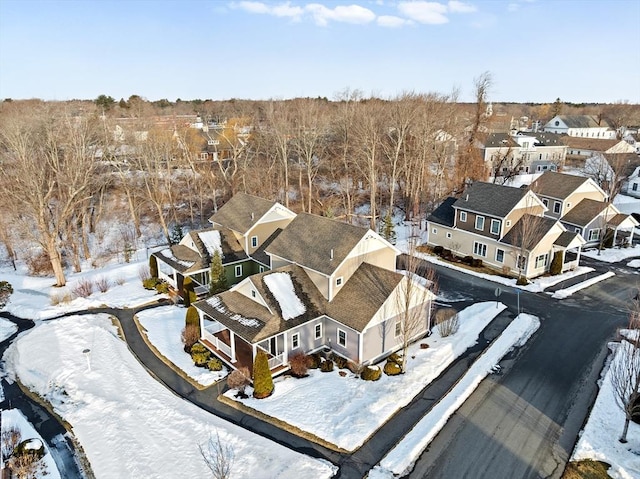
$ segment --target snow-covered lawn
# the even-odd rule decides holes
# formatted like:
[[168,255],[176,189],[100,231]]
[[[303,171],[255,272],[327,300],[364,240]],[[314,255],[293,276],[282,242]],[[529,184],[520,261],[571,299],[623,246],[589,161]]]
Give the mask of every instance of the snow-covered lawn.
[[626,258],[640,257],[640,245],[636,245],[628,248],[614,248],[604,249],[599,252],[597,248],[588,250],[582,252],[582,255],[608,263],[613,263],[625,260]]
[[[456,334],[442,339],[436,330],[430,337],[411,346],[407,357],[407,373],[393,377],[383,374],[380,380],[375,382],[361,380],[351,373],[342,378],[337,370],[327,373],[310,369],[308,377],[300,379],[286,376],[275,380],[274,394],[266,399],[235,399],[235,391],[231,390],[224,394],[228,397],[241,402],[246,406],[303,430],[346,450],[355,450],[396,412],[410,402],[422,389],[436,378],[454,360],[477,342],[478,335],[492,319],[507,307],[503,303],[485,302],[472,305],[459,313],[460,329]],[[419,343],[429,343],[429,349],[420,349]]]
[[225,377],[228,371],[224,368],[219,372],[212,372],[205,368],[195,367],[190,355],[185,352],[181,340],[181,332],[185,324],[186,309],[173,306],[164,306],[158,308],[142,311],[137,314],[139,322],[146,332],[142,331],[154,347],[167,359],[178,368],[183,371],[190,377],[203,386],[208,386]]
[[[587,459],[600,460],[611,465],[608,474],[614,479],[632,479],[640,477],[640,425],[630,422],[627,438],[628,442],[624,445],[618,441],[624,425],[624,414],[615,403],[614,394],[608,369],[602,382],[601,387],[586,424],[575,447],[571,460],[576,461]],[[621,361],[625,352],[625,348],[618,347],[613,361]]]
[[523,345],[539,327],[540,323],[537,317],[521,313],[473,364],[461,379],[442,400],[435,405],[414,427],[383,459],[368,475],[368,479],[390,479],[407,474],[411,469],[418,458],[446,423],[451,416],[467,399],[481,382],[510,350]]
[[638,260],[633,260],[628,263],[627,264],[628,267],[636,268],[640,268],[640,259],[636,259]]
[[3,318],[0,318],[0,343],[6,339],[16,332],[18,328],[14,323]]
[[[3,432],[13,427],[19,430],[21,434],[21,440],[36,439],[40,441],[44,446],[45,454],[42,460],[44,465],[43,472],[46,479],[60,479],[60,475],[54,460],[47,445],[42,438],[34,428],[22,414],[18,409],[10,409],[1,411],[1,418],[0,423]],[[0,469],[3,467],[0,464]]]
[[568,288],[562,289],[555,292],[552,297],[556,299],[564,299],[570,296],[576,292],[586,288],[601,281],[605,280],[613,276],[616,276],[614,272],[609,271],[609,272],[603,274],[577,284]]
[[622,194],[618,194],[614,199],[613,203],[623,214],[640,213],[640,198],[636,198],[626,195]]
[[[167,296],[157,294],[155,290],[147,290],[142,287],[142,283],[139,277],[139,270],[149,263],[144,259],[139,261],[130,263],[112,264],[100,269],[88,270],[79,273],[69,274],[67,278],[67,286],[60,288],[53,287],[54,279],[50,277],[34,277],[18,273],[5,268],[0,273],[1,278],[11,283],[14,291],[4,309],[18,317],[33,319],[47,319],[67,312],[78,311],[94,307],[106,306],[119,307],[133,307]],[[94,293],[86,298],[79,297],[67,302],[61,302],[55,305],[51,303],[53,297],[62,298],[66,295],[70,295],[80,280],[89,280],[94,282],[102,277],[109,281],[109,290],[102,294],[94,287]]]
[[[298,479],[303,477],[328,478],[336,472],[335,466],[295,452],[206,412],[170,392],[161,384],[152,378],[133,356],[106,315],[68,317],[57,321],[40,324],[12,344],[5,354],[6,367],[11,377],[16,376],[30,389],[45,398],[64,419],[70,423],[89,460],[97,478],[133,477],[148,478],[203,477],[210,475],[197,446],[206,443],[211,434],[218,434],[223,444],[231,446],[235,455],[232,476],[239,478],[269,478]],[[89,359],[82,353],[85,348],[91,349]]]

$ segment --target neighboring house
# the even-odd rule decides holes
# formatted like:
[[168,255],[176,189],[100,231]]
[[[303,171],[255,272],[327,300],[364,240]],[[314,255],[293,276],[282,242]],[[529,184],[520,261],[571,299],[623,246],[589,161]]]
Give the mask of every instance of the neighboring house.
[[609,139],[598,139],[563,136],[561,141],[567,146],[567,155],[572,158],[578,159],[582,159],[590,157],[600,153],[605,154],[616,154],[635,153],[635,148],[627,142],[623,140]]
[[492,176],[507,176],[510,172],[526,174],[550,170],[555,171],[563,167],[566,156],[567,148],[561,141],[559,136],[552,133],[541,132],[533,133],[518,133],[512,135],[504,133],[493,133],[489,135],[483,145],[483,157],[485,162],[491,165]]
[[599,244],[603,235],[611,234],[615,245],[625,241],[631,242],[633,229],[638,224],[631,216],[622,214],[614,205],[609,203],[607,194],[591,178],[552,172],[546,172],[531,184],[530,190],[536,193],[548,210],[544,214],[549,217],[560,220],[567,230],[581,234],[586,241],[586,246],[595,246]]
[[158,262],[159,277],[175,289],[180,290],[185,277],[189,276],[195,281],[197,294],[205,294],[208,290],[211,258],[216,250],[220,253],[226,276],[228,285],[236,284],[250,275],[270,269],[270,259],[264,252],[264,248],[295,218],[295,213],[276,202],[242,193],[235,195],[210,218],[213,228],[190,232],[177,244],[153,254]]
[[565,134],[571,137],[591,138],[602,139],[616,139],[616,132],[604,118],[600,120],[594,116],[586,115],[557,115],[544,125],[544,131],[559,134]]
[[563,271],[578,267],[580,248],[585,242],[578,233],[570,232],[558,221],[544,216],[546,208],[540,199],[530,190],[486,183],[476,182],[467,189],[460,198],[448,198],[427,218],[428,242],[429,246],[443,246],[459,256],[470,256],[481,259],[485,265],[509,275],[531,278],[547,273],[555,252],[563,252]]
[[640,198],[640,167],[637,167],[634,171],[629,177],[626,189],[626,194],[633,197]]
[[[400,252],[375,232],[322,217],[301,213],[265,248],[274,269],[248,277],[227,291],[194,304],[201,317],[202,343],[232,367],[246,366],[251,369],[258,350],[266,351],[274,375],[287,370],[289,358],[297,353],[307,354],[322,350],[330,350],[358,364],[370,364],[402,347],[402,322],[405,292],[410,281],[407,276],[396,272],[396,257]],[[418,282],[412,282],[411,287],[421,294],[411,294],[409,309],[419,314],[420,323],[411,334],[413,340],[423,336],[430,330],[430,309],[434,295]]]

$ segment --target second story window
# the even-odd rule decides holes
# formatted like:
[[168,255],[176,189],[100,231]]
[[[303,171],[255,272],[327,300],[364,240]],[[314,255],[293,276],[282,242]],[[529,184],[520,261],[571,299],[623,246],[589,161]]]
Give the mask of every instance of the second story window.
[[467,213],[463,211],[461,211],[460,214],[460,221],[462,222],[466,222],[467,220]]
[[490,230],[492,234],[497,235],[499,235],[500,231],[500,221],[498,220],[492,219],[491,222]]
[[561,203],[557,201],[555,201],[554,204],[554,213],[559,214],[561,210]]
[[252,248],[256,248],[258,245],[258,237],[256,236],[252,236],[251,239],[251,244]]
[[479,230],[483,230],[484,228],[484,221],[486,219],[482,216],[476,216],[475,225],[475,229]]

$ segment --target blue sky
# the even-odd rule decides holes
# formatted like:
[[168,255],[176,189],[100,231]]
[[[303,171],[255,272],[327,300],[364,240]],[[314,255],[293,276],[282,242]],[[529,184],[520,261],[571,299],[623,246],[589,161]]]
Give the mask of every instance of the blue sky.
[[493,101],[552,102],[558,97],[571,102],[613,102],[621,99],[640,104],[640,2],[633,0],[544,1],[540,0],[474,1],[326,0],[294,1],[109,1],[105,0],[59,1],[0,0],[0,98],[92,99],[103,93],[117,99],[136,94],[151,100],[248,98],[257,99],[325,96],[330,98],[347,87],[386,98],[405,91],[448,93],[458,87],[461,101],[472,101],[473,79],[485,71],[491,72],[495,83],[489,95]]

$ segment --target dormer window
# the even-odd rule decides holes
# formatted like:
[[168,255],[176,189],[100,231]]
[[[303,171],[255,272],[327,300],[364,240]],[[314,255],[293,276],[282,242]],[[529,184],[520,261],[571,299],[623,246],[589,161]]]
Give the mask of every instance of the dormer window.
[[484,221],[486,219],[482,216],[476,216],[475,225],[475,229],[478,230],[483,230],[484,228]]
[[463,211],[461,211],[460,214],[460,221],[462,222],[466,222],[467,220],[467,213]]
[[561,210],[561,203],[557,201],[555,201],[554,204],[554,213],[559,214]]

